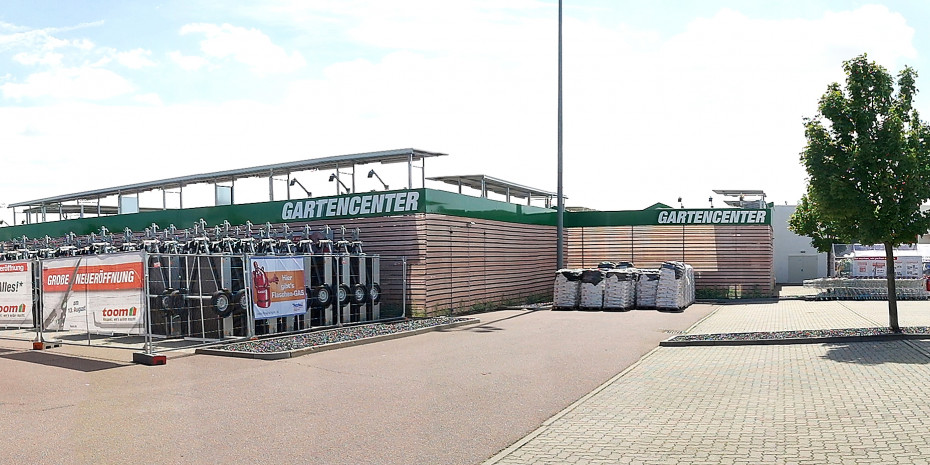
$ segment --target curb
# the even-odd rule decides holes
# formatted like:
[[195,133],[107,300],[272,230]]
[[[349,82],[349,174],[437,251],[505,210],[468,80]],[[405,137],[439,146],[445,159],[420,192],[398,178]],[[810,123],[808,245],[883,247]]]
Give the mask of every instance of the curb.
[[798,338],[774,339],[728,340],[674,340],[676,336],[659,343],[659,347],[681,347],[704,346],[737,346],[760,345],[787,345],[855,342],[884,341],[890,341],[920,339],[930,339],[930,334],[882,334],[867,336],[841,336]]
[[479,319],[469,319],[469,320],[435,326],[397,333],[377,336],[341,342],[326,344],[287,351],[263,353],[234,351],[208,348],[202,348],[196,349],[195,354],[266,360],[276,360],[297,357],[304,355],[347,347],[362,345],[396,339],[449,328],[480,323]]

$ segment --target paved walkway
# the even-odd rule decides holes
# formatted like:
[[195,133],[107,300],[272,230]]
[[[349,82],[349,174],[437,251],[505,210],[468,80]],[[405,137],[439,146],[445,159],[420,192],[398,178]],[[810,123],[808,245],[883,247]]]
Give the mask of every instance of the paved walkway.
[[[660,347],[486,463],[491,464],[754,464],[758,463],[803,464],[841,463],[845,464],[930,463],[930,345],[930,340],[726,347]],[[704,333],[869,327],[887,325],[887,303],[785,300],[775,303],[719,306],[714,313],[694,326],[689,332]],[[930,302],[899,302],[901,326],[930,325]]]
[[[887,301],[825,301],[781,300],[758,303],[721,305],[708,317],[690,329],[689,334],[707,334],[731,332],[777,331],[885,327],[889,326]],[[904,326],[930,326],[930,302],[926,301],[898,301],[899,325]]]

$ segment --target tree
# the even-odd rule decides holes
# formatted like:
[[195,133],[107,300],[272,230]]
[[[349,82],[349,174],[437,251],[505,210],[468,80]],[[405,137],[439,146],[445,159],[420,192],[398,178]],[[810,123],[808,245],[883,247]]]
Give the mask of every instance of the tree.
[[897,312],[893,248],[902,244],[914,243],[917,237],[930,229],[930,215],[921,212],[920,206],[930,198],[930,128],[922,121],[912,103],[916,92],[916,71],[906,66],[898,75],[896,92],[894,77],[864,54],[843,63],[846,79],[845,89],[833,82],[820,100],[816,117],[804,119],[807,143],[800,157],[808,173],[807,209],[829,234],[850,242],[884,245],[889,296],[889,322],[893,331],[900,332]]
[[847,242],[839,238],[838,233],[828,224],[823,223],[820,219],[823,215],[817,210],[817,205],[809,200],[808,194],[804,194],[788,222],[789,229],[799,235],[810,237],[812,246],[819,252],[828,254],[827,263],[827,276],[834,276],[833,263],[833,244]]

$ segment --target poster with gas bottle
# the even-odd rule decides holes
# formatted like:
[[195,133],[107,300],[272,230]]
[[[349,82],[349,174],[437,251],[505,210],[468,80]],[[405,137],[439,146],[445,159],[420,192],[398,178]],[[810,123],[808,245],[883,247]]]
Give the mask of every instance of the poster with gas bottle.
[[32,262],[13,262],[9,263],[0,263],[0,327],[13,327],[28,328],[33,326],[33,303]]
[[251,257],[252,288],[254,319],[263,319],[296,315],[306,313],[306,294],[304,284],[304,264],[302,258],[288,257]]
[[44,330],[85,331],[94,333],[125,334],[144,334],[144,261],[141,251],[121,254],[93,255],[44,260],[42,264],[43,313],[42,326]]

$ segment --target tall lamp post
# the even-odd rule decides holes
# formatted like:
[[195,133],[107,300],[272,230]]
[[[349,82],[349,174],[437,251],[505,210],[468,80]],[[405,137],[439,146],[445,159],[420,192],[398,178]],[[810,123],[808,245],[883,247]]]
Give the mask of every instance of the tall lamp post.
[[562,175],[563,159],[562,90],[562,0],[559,0],[558,5],[558,126],[557,159],[558,157],[557,180],[557,269],[564,269],[564,203]]

